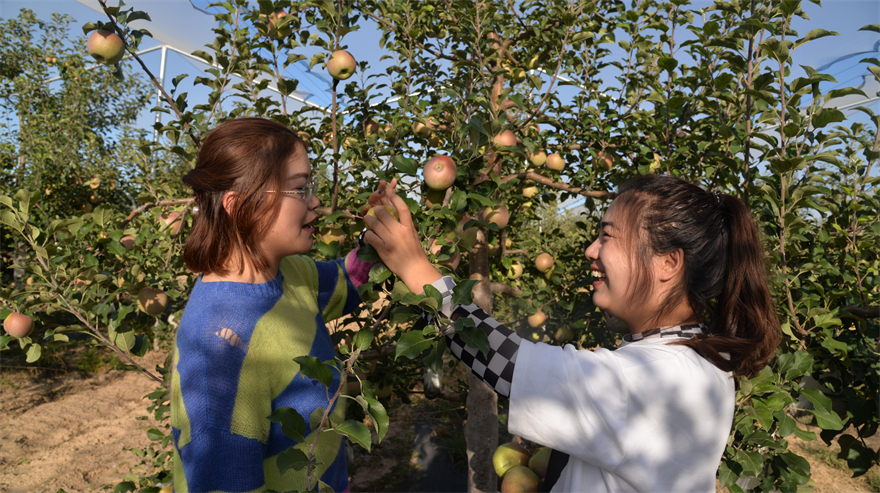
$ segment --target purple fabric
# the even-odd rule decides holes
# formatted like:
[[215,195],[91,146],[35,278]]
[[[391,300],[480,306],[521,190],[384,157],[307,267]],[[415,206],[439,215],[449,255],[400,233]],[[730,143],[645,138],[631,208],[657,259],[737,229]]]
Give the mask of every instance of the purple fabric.
[[360,248],[360,245],[348,254],[345,260],[345,268],[352,283],[356,288],[365,283],[369,280],[369,271],[377,262],[366,262],[361,260],[357,257],[357,253]]

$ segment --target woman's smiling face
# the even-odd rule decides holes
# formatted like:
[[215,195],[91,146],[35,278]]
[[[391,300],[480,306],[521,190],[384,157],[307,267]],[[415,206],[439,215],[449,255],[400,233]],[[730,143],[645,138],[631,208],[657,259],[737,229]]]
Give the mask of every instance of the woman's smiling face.
[[594,304],[617,318],[627,321],[628,315],[633,309],[629,302],[630,286],[633,281],[634,271],[632,264],[632,253],[627,251],[626,232],[622,222],[622,216],[616,209],[614,202],[607,210],[600,223],[597,239],[587,248],[585,254],[588,259],[592,260],[591,266],[592,274],[596,279],[592,284],[594,288],[593,299]]
[[[279,197],[278,212],[273,221],[269,226],[261,242],[261,248],[268,258],[278,262],[286,256],[306,253],[312,249],[314,228],[311,224],[318,218],[315,210],[319,205],[318,199],[314,195],[305,200],[303,195],[297,194],[283,194]],[[306,188],[312,179],[312,172],[308,156],[303,152],[297,152],[288,162],[288,168],[285,182],[281,185],[281,190],[291,191]]]

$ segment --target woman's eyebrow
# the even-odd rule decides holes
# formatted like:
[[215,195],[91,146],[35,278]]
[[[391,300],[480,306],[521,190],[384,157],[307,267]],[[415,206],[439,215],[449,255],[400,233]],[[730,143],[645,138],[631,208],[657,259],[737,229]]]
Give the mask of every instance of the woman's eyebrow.
[[599,225],[600,229],[602,228],[609,227],[614,228],[614,224],[613,222],[601,221]]
[[286,181],[293,181],[300,178],[308,178],[312,174],[308,172],[301,172],[289,176]]

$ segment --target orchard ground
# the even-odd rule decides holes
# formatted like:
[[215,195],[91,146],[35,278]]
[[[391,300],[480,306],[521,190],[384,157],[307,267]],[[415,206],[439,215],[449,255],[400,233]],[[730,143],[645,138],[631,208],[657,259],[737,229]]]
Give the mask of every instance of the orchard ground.
[[[137,418],[146,414],[142,397],[154,389],[154,383],[142,374],[109,370],[112,360],[107,354],[79,347],[59,355],[56,368],[29,368],[12,358],[5,358],[0,369],[0,472],[0,490],[9,493],[56,492],[62,489],[68,493],[100,491],[107,485],[114,485],[137,464],[136,456],[124,450],[145,447],[149,443],[144,428],[149,422]],[[362,492],[399,491],[464,491],[466,482],[465,447],[462,431],[466,415],[462,404],[438,400],[429,401],[414,393],[411,403],[405,404],[395,395],[387,404],[392,425],[384,440],[369,453],[358,447],[354,447],[354,460],[351,464],[351,490]],[[806,444],[794,439],[791,447],[810,461],[815,493],[880,492],[880,474],[876,467],[863,477],[852,479],[833,448],[825,447],[821,441]],[[142,360],[149,368],[163,361],[167,352],[151,350]],[[873,437],[870,446],[876,448],[877,437]]]

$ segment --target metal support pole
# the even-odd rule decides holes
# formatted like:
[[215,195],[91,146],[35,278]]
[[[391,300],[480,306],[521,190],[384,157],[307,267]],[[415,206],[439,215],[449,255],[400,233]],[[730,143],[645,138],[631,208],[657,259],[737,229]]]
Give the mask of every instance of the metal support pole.
[[[164,88],[165,77],[168,46],[166,45],[162,45],[161,50],[160,69],[158,83]],[[157,89],[156,98],[156,104],[157,110],[155,114],[155,121],[157,127],[161,122],[161,112],[157,109],[161,108],[162,100],[162,92]],[[154,127],[154,142],[157,142],[159,133],[157,128]]]

